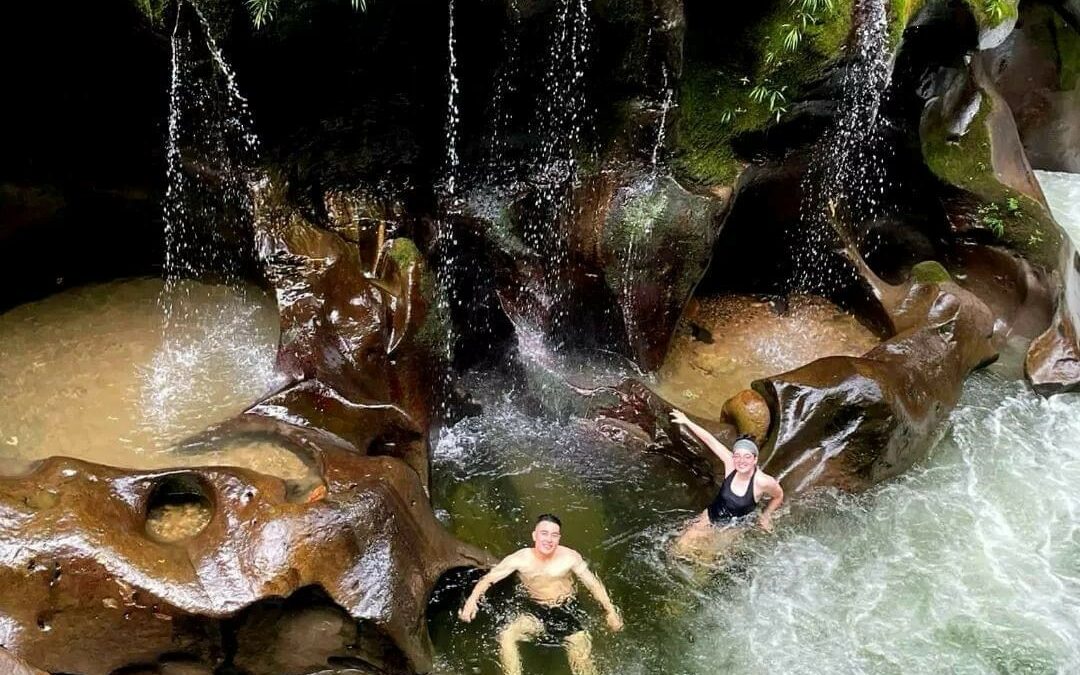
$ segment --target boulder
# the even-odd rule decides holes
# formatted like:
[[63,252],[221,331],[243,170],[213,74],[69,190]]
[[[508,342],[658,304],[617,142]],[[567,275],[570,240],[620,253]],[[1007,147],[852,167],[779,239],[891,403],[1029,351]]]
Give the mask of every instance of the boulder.
[[[0,549],[8,551],[0,568],[0,602],[5,616],[0,641],[19,656],[49,671],[106,675],[122,667],[181,655],[215,667],[235,649],[222,637],[234,629],[243,642],[246,622],[239,619],[249,607],[314,586],[324,590],[345,630],[370,631],[382,650],[373,657],[386,672],[427,671],[432,650],[423,619],[429,595],[440,575],[452,568],[488,563],[486,555],[451,538],[435,519],[418,475],[397,458],[364,456],[357,448],[326,432],[298,428],[264,417],[248,414],[241,430],[287,443],[319,467],[324,489],[302,499],[292,498],[282,480],[240,469],[206,468],[151,472],[125,471],[65,458],[52,458],[39,464],[28,476],[0,480]],[[182,481],[213,510],[207,525],[188,539],[165,543],[148,535],[146,520],[160,489]],[[373,661],[351,641],[311,648],[326,666],[330,657]],[[293,657],[283,650],[280,657],[265,653],[251,673],[282,674]]]
[[[600,431],[616,441],[625,443],[640,450],[651,450],[666,455],[690,468],[694,473],[718,484],[723,481],[725,472],[722,461],[682,426],[673,424],[670,419],[670,412],[676,408],[637,379],[628,379],[616,387],[606,388],[596,394],[603,394],[590,414]],[[739,431],[730,423],[693,417],[694,420],[729,445],[735,441]]]
[[567,197],[571,205],[559,215],[560,230],[566,237],[558,242],[539,241],[536,231],[538,187],[520,189],[512,193],[467,200],[458,222],[484,247],[496,280],[498,301],[520,335],[523,329],[559,337],[571,343],[623,352],[646,372],[659,368],[686,303],[708,266],[723,204],[717,197],[691,194],[670,177],[640,169],[610,169],[585,176]]
[[1024,255],[1029,261],[1046,269],[1054,268],[1064,236],[1059,227],[1053,220],[1027,158],[1008,103],[996,89],[988,71],[993,61],[984,51],[972,56],[965,70],[946,71],[938,85],[938,90],[926,104],[920,127],[922,151],[927,166],[941,181],[960,190],[946,199],[946,209],[955,234],[995,239]]
[[1080,390],[1080,343],[1074,320],[1064,313],[1058,313],[1050,329],[1033,342],[1025,360],[1025,375],[1034,390],[1044,396]]
[[1080,75],[1072,64],[1080,47],[1080,34],[1050,5],[1027,3],[1021,10],[1021,22],[1002,44],[984,55],[995,86],[1011,110],[1028,159],[1034,168],[1056,171],[1080,172]]
[[790,372],[753,382],[753,388],[768,401],[775,420],[769,442],[761,457],[761,466],[778,478],[788,492],[799,493],[821,486],[857,491],[898,474],[925,456],[939,430],[959,398],[963,382],[971,371],[996,359],[994,316],[983,302],[951,281],[924,283],[916,281],[902,288],[894,287],[888,307],[898,329],[896,335],[861,357],[827,357]]
[[1080,256],[1070,244],[1063,253],[1063,261],[1060,267],[1064,278],[1053,322],[1047,330],[1032,342],[1025,360],[1025,376],[1035,391],[1043,395],[1047,395],[1080,390],[1080,345],[1077,328],[1080,323]]
[[954,250],[953,275],[958,285],[980,298],[989,308],[1000,324],[997,334],[1005,341],[1017,340],[1026,348],[1028,343],[1047,329],[1053,317],[1056,301],[1054,276],[1037,267],[1015,253],[1004,248],[971,243],[961,243]]
[[619,189],[608,205],[599,244],[605,282],[618,301],[630,354],[644,371],[654,371],[661,365],[685,306],[709,265],[718,224],[719,204],[717,200],[691,194],[670,177],[645,176]]
[[725,402],[722,409],[722,420],[734,426],[739,434],[750,435],[759,446],[765,441],[770,429],[771,413],[768,404],[761,395],[750,389],[737,393]]
[[365,451],[374,440],[412,466],[426,485],[429,473],[426,433],[431,417],[432,372],[425,364],[433,346],[418,339],[425,329],[427,302],[420,256],[410,244],[395,241],[379,243],[381,252],[365,265],[359,247],[331,231],[314,226],[283,200],[282,188],[265,181],[256,193],[257,245],[276,295],[281,319],[281,340],[277,357],[278,367],[292,382],[260,404],[261,410],[283,407],[306,424],[336,432]]
[[[451,537],[435,519],[428,495],[432,377],[431,354],[437,342],[427,311],[431,291],[418,250],[408,240],[361,236],[345,239],[355,211],[329,201],[342,220],[329,230],[313,225],[284,199],[285,187],[265,180],[255,190],[257,243],[282,316],[278,363],[284,384],[245,413],[180,444],[179,448],[253,441],[275,444],[303,459],[317,477],[316,485],[284,480],[242,468],[201,467],[159,471],[120,470],[56,456],[38,464],[26,475],[0,479],[0,644],[22,659],[48,671],[95,675],[139,667],[150,673],[207,672],[225,664],[252,674],[278,675],[346,664],[386,673],[425,672],[431,668],[432,650],[425,617],[429,596],[440,576],[454,567],[492,565],[491,557]],[[170,512],[189,518],[168,527]]]

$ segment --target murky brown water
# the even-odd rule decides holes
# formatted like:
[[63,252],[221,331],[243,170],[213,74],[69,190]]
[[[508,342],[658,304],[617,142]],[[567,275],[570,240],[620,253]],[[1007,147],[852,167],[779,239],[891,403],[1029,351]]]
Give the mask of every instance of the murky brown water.
[[178,466],[211,465],[242,466],[297,481],[309,475],[308,466],[292,451],[269,443],[251,442],[198,451],[173,452],[169,447],[184,438],[243,411],[276,384],[274,365],[279,328],[275,302],[255,287],[235,292],[227,287],[194,283],[185,284],[174,302],[168,340],[163,337],[163,313],[157,302],[164,283],[158,279],[136,279],[83,287],[15,308],[0,317],[0,472],[20,471],[31,461],[59,454],[113,466],[150,469]]
[[671,402],[698,416],[716,418],[727,398],[747,387],[755,379],[787,371],[828,355],[861,355],[878,344],[878,338],[852,316],[822,298],[802,296],[792,298],[786,312],[780,313],[768,302],[749,296],[724,296],[699,300],[696,310],[688,313],[687,319],[711,332],[712,344],[696,339],[682,326],[657,377],[656,390]]

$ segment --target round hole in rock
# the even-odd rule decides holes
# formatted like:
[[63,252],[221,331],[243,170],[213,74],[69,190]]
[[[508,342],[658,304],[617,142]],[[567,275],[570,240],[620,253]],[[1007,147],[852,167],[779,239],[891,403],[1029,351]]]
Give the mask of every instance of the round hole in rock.
[[165,543],[179,542],[192,538],[204,529],[211,520],[213,509],[211,502],[201,481],[194,474],[178,474],[165,477],[153,489],[147,504],[146,532],[152,539]]

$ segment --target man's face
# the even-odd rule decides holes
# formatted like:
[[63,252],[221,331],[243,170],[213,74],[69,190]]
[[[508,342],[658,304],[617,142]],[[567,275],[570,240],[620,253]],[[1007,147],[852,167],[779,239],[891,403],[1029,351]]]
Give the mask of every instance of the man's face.
[[534,528],[533,535],[534,544],[537,550],[543,555],[552,555],[556,550],[559,544],[561,535],[560,526],[554,523],[546,521],[542,521]]

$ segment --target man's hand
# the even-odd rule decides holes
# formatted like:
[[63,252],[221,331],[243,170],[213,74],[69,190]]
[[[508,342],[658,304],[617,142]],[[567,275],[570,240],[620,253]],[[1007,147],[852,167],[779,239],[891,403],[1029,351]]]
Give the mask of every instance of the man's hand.
[[459,612],[459,617],[463,622],[468,623],[474,619],[478,610],[478,601],[475,599],[470,597],[463,605]]
[[612,632],[620,632],[624,626],[623,621],[618,611],[613,609],[607,612],[606,617],[606,621],[609,628]]
[[688,424],[689,420],[683,412],[674,408],[670,413],[671,421],[676,424]]

